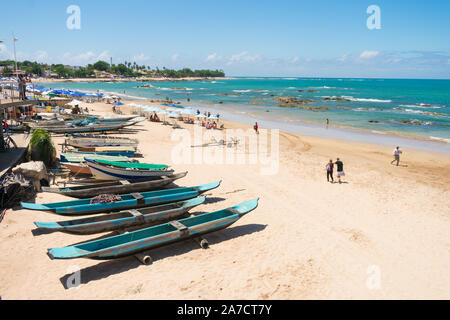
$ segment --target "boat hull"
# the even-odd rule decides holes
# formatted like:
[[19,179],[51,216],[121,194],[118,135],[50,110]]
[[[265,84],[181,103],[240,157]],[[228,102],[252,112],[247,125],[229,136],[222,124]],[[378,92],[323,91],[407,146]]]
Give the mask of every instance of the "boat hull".
[[206,198],[205,196],[171,204],[139,209],[140,216],[130,211],[126,211],[95,217],[58,222],[35,222],[35,225],[42,230],[55,231],[72,234],[81,235],[86,235],[112,231],[121,229],[153,225],[179,218],[187,214],[190,210],[204,202]]
[[100,164],[94,161],[89,161],[87,158],[87,164],[91,170],[92,174],[96,179],[101,180],[133,180],[147,178],[156,178],[173,174],[174,170],[128,170],[124,168],[108,166]]
[[87,186],[79,187],[79,189],[69,189],[71,188],[59,189],[43,188],[43,191],[48,192],[61,194],[72,197],[79,198],[89,198],[94,197],[101,194],[121,194],[137,192],[142,192],[156,190],[160,189],[168,185],[173,182],[186,176],[188,172],[183,172],[156,180],[145,181],[139,182],[141,181],[132,182],[128,184],[121,184],[117,179],[116,185],[96,186]]
[[[258,204],[258,199],[256,199],[231,208],[178,220],[173,223],[167,223],[115,236],[67,247],[48,249],[48,254],[51,259],[64,259],[87,258],[102,260],[119,258],[178,242],[197,237],[229,227],[243,216],[256,208]],[[177,227],[177,224],[183,228]]]
[[92,174],[90,169],[86,164],[80,163],[61,163],[61,164],[72,172],[76,174],[81,174],[90,175]]

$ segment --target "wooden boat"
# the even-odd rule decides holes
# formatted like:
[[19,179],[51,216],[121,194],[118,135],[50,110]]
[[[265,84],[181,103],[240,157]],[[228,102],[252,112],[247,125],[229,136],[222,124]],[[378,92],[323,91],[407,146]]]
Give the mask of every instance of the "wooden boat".
[[113,161],[125,162],[129,162],[133,161],[128,157],[124,156],[113,156],[103,155],[93,154],[73,153],[62,153],[60,156],[60,161],[63,162],[77,163],[81,162],[85,162],[85,158],[88,158],[96,160],[104,160]]
[[79,163],[63,162],[60,164],[65,167],[75,174],[79,174],[92,175],[90,168],[88,167],[86,163],[82,163],[82,162]]
[[76,148],[82,148],[103,147],[126,146],[133,147],[137,147],[139,142],[135,139],[122,138],[110,137],[105,138],[70,138],[65,140],[66,144]]
[[[67,151],[71,153],[77,153],[87,155],[102,155],[117,156],[134,157],[136,152],[136,149],[132,147],[107,147],[104,147],[100,148],[94,148],[93,151],[89,151],[77,149],[76,148],[68,150]],[[115,151],[114,152],[114,148],[117,150]],[[104,150],[105,151],[100,151],[100,150]]]
[[121,129],[130,126],[134,125],[141,121],[129,121],[125,122],[106,124],[97,124],[79,127],[55,127],[43,128],[52,133],[66,134],[70,133],[91,132],[96,132],[113,131]]
[[99,118],[100,122],[125,122],[130,121],[138,117],[138,115],[135,115],[133,116],[118,117],[114,118]]
[[120,196],[120,200],[109,202],[95,203],[95,198],[53,203],[42,204],[30,203],[20,203],[24,209],[46,211],[50,211],[62,215],[82,215],[123,210],[135,208],[139,208],[178,201],[187,200],[196,197],[209,190],[215,189],[220,185],[221,181],[195,187],[178,188],[147,192],[126,194]]
[[66,188],[58,188],[42,187],[42,191],[46,192],[62,194],[68,196],[78,198],[91,198],[103,194],[122,194],[138,192],[143,192],[162,189],[162,188],[179,179],[184,178],[187,174],[187,172],[180,173],[158,179],[149,180],[123,181],[118,180],[100,183],[91,185]]
[[92,174],[96,179],[101,180],[133,180],[145,178],[159,177],[168,175],[173,174],[174,170],[167,170],[167,166],[154,167],[156,169],[145,169],[133,168],[133,164],[129,167],[120,166],[105,162],[101,163],[95,160],[90,159],[86,159],[87,164],[91,170]]
[[256,208],[258,204],[258,198],[226,209],[178,220],[139,230],[97,240],[60,248],[52,248],[48,249],[48,254],[51,259],[64,259],[87,258],[103,260],[123,257],[191,238],[196,238],[202,235],[217,231],[228,227],[237,221],[243,216]]
[[187,213],[192,209],[205,201],[206,197],[202,196],[189,200],[134,210],[125,211],[80,219],[57,222],[34,222],[37,227],[42,230],[58,231],[73,234],[85,235],[111,231],[133,227],[149,225],[150,224],[156,224],[179,218]]

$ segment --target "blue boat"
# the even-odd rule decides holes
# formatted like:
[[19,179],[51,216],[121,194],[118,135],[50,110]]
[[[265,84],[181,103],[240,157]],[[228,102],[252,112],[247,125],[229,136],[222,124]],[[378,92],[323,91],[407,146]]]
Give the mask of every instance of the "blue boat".
[[134,210],[125,211],[98,216],[90,217],[81,219],[57,222],[34,222],[37,227],[42,230],[57,231],[72,234],[85,235],[111,231],[133,227],[137,227],[153,225],[179,218],[187,214],[190,210],[204,202],[207,197],[203,196],[189,200]]
[[192,238],[196,238],[206,234],[220,230],[228,227],[240,219],[244,215],[257,208],[258,202],[258,198],[229,208],[209,213],[200,214],[196,216],[178,220],[139,230],[101,239],[65,247],[48,249],[48,254],[51,259],[69,259],[82,258],[101,259],[99,260],[118,258],[134,254],[151,249]]
[[64,202],[50,203],[46,204],[26,203],[22,202],[21,204],[24,209],[45,211],[49,211],[61,215],[73,216],[76,215],[84,215],[98,213],[117,211],[129,209],[146,207],[161,204],[191,199],[220,186],[221,181],[194,187],[179,188],[139,193],[134,193],[117,196],[117,200],[112,202],[107,202],[95,203],[96,198],[84,199]]

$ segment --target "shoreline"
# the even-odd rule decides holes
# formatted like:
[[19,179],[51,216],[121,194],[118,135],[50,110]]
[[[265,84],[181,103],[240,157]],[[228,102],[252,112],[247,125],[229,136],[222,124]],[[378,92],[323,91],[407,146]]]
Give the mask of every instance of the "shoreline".
[[[223,105],[209,104],[202,102],[196,102],[191,100],[190,102],[181,102],[181,104],[195,108],[201,107],[207,110],[214,110],[214,113],[220,113],[226,115],[231,116],[233,122],[244,124],[249,124],[248,120],[257,121],[268,124],[266,128],[277,129],[291,133],[315,137],[341,140],[345,141],[364,142],[369,138],[371,144],[384,146],[389,145],[393,147],[402,143],[407,146],[419,150],[436,152],[446,154],[450,154],[450,142],[443,138],[435,138],[424,136],[391,131],[383,131],[375,132],[375,130],[345,126],[331,125],[327,129],[319,123],[297,120],[291,122],[279,119],[268,119],[258,118],[248,112],[242,113],[238,113],[234,111],[226,110]],[[157,98],[139,97],[127,95],[119,92],[112,91],[107,93],[113,93],[129,103],[134,102],[144,103],[146,102],[156,104],[152,101],[158,100]],[[329,136],[332,130],[338,137]],[[246,118],[246,122],[241,120],[242,116]],[[382,142],[376,142],[377,138]],[[190,80],[180,80],[184,82]],[[224,80],[229,78],[220,78]],[[395,140],[399,141],[397,144]]]

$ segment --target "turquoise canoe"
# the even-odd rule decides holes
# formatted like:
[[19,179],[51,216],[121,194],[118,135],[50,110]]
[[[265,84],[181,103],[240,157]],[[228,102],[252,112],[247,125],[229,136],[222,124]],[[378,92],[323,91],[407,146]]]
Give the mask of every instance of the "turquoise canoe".
[[216,188],[220,186],[221,181],[194,187],[178,188],[156,191],[137,193],[125,194],[120,196],[121,200],[103,203],[91,203],[94,198],[62,202],[42,204],[28,203],[21,202],[23,209],[46,211],[50,211],[57,214],[64,215],[83,215],[124,210],[128,209],[139,208],[178,201],[186,200],[194,198],[208,191]]
[[206,197],[202,196],[189,200],[167,204],[151,207],[132,210],[80,219],[57,222],[34,222],[37,227],[42,230],[57,231],[73,234],[85,235],[112,231],[126,228],[156,224],[179,218],[188,213],[193,208],[205,202]]
[[65,247],[48,249],[48,254],[51,259],[64,259],[87,258],[104,260],[123,257],[191,238],[196,238],[202,235],[217,231],[228,227],[237,221],[243,216],[256,208],[258,204],[258,198],[229,208],[209,213],[201,214],[193,217],[177,220],[151,227],[119,235]]

